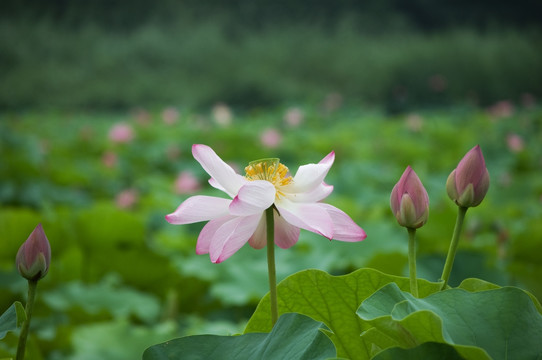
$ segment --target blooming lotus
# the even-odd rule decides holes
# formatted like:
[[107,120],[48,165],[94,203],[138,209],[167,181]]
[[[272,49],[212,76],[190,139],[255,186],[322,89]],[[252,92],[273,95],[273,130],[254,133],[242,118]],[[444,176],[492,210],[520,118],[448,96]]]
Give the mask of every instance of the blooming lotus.
[[299,167],[295,175],[291,176],[287,167],[280,163],[278,159],[264,159],[252,162],[245,168],[246,176],[239,175],[208,146],[199,144],[192,147],[193,156],[211,177],[209,183],[214,187],[226,193],[231,199],[208,196],[194,196],[187,199],[172,213],[165,217],[170,224],[186,224],[204,221],[209,221],[203,228],[197,240],[196,254],[209,254],[212,263],[219,263],[230,257],[247,242],[254,248],[261,249],[267,245],[265,211],[273,207],[275,244],[284,249],[291,247],[298,241],[301,228],[321,235],[329,239],[351,242],[362,241],[366,236],[364,230],[354,223],[348,215],[334,206],[320,202],[332,192],[333,186],[327,184],[323,181],[333,163],[335,155],[333,151],[316,164],[309,164]]

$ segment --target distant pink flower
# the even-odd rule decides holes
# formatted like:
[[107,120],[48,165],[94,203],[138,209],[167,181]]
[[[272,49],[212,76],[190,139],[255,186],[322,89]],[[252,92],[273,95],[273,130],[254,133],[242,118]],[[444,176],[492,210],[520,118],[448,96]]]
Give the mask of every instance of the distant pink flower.
[[151,122],[151,116],[147,110],[140,108],[139,108],[134,111],[134,116],[136,120],[136,121],[139,125],[146,126],[150,124]]
[[127,209],[132,207],[137,202],[139,195],[136,189],[127,189],[122,191],[116,196],[115,202],[116,201],[117,206],[122,209]]
[[514,111],[514,107],[512,103],[510,101],[506,100],[502,100],[489,107],[488,111],[489,111],[490,115],[496,118],[500,118],[509,117],[513,115]]
[[513,133],[509,134],[508,134],[506,139],[507,145],[510,150],[511,151],[515,153],[521,152],[524,148],[524,143],[523,139],[520,135]]
[[338,109],[342,106],[343,100],[343,98],[341,94],[336,92],[331,92],[333,93],[328,94],[325,99],[324,102],[324,110],[329,113],[334,111]]
[[276,148],[280,143],[282,139],[282,135],[280,134],[278,130],[270,128],[265,130],[264,130],[260,137],[260,140],[263,146],[267,148]]
[[111,151],[106,151],[102,156],[102,164],[108,168],[113,168],[116,166],[118,158],[117,157],[116,153],[115,153]]
[[434,92],[438,93],[443,91],[446,90],[448,84],[447,81],[446,77],[440,74],[435,74],[429,78],[428,83],[429,88]]
[[213,107],[212,111],[214,120],[217,124],[221,126],[226,127],[230,125],[232,121],[232,117],[233,117],[230,109],[227,105],[222,103],[218,103]]
[[209,221],[202,230],[197,241],[196,254],[209,254],[212,263],[219,263],[230,257],[247,242],[254,248],[261,249],[267,245],[265,210],[273,207],[274,211],[275,245],[285,249],[291,247],[298,241],[300,228],[323,235],[327,238],[350,242],[360,241],[367,237],[365,233],[348,215],[332,205],[321,203],[332,191],[333,187],[323,182],[334,160],[334,151],[329,154],[317,164],[301,165],[293,178],[289,173],[287,167],[280,163],[278,159],[265,159],[252,162],[245,168],[246,176],[239,175],[216,154],[210,147],[203,145],[193,145],[192,152],[195,158],[211,177],[209,181],[212,186],[226,193],[231,199],[208,196],[192,196],[182,203],[173,213],[166,215],[166,220],[172,224],[187,224],[204,221]]
[[188,194],[196,192],[200,189],[200,184],[197,178],[193,174],[192,172],[188,171],[182,171],[179,175],[175,181],[175,190],[177,194]]
[[169,108],[164,109],[162,113],[162,119],[165,124],[170,125],[174,124],[178,119],[179,117],[179,112],[176,108],[172,107],[167,107]]
[[109,139],[116,143],[126,143],[130,142],[134,139],[135,135],[133,128],[129,125],[125,123],[117,123],[110,129],[109,134]]
[[529,93],[525,93],[521,95],[521,102],[523,106],[527,108],[531,108],[535,106],[536,105],[536,101],[535,96]]
[[419,132],[422,130],[423,124],[423,119],[420,115],[416,114],[409,114],[405,120],[407,128],[411,131],[415,132]]
[[298,107],[288,108],[284,116],[284,120],[287,125],[291,127],[297,127],[303,122],[304,118],[304,114],[301,109],[297,108]]

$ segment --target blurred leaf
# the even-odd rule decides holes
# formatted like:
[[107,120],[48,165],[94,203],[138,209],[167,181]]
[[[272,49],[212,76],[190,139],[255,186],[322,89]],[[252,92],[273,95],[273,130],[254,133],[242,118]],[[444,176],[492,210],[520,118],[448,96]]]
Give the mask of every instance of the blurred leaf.
[[[361,269],[347,275],[339,276],[332,276],[322,271],[316,270],[305,270],[292,275],[278,284],[278,299],[279,313],[296,312],[309,316],[318,321],[322,321],[330,330],[330,336],[337,349],[337,355],[353,359],[364,359],[370,357],[371,351],[361,339],[360,334],[371,327],[362,321],[356,314],[356,310],[362,302],[380,288],[391,282],[397,283],[401,289],[409,289],[409,279],[385,274],[373,269]],[[244,333],[269,331],[271,327],[269,295],[267,294],[261,301],[248,323]],[[426,296],[440,289],[440,284],[419,279],[418,284],[420,296]]]
[[90,324],[77,327],[72,334],[72,341],[75,353],[69,358],[73,360],[89,360],[102,359],[115,360],[140,359],[143,352],[150,345],[167,340],[175,336],[175,326],[171,323],[164,323],[153,326],[140,326],[132,324],[126,318],[111,322]]
[[218,360],[243,359],[260,359],[264,360],[287,359],[307,359],[322,360],[334,357],[336,353],[333,344],[325,334],[319,330],[323,324],[301,314],[291,313],[282,315],[270,333],[251,333],[238,336],[229,336],[201,335],[185,337],[169,341],[163,344],[153,346],[146,350],[143,356],[143,360],[176,359],[214,359]]
[[33,230],[42,220],[42,218],[39,213],[33,210],[24,208],[2,208],[0,211],[0,260],[14,263],[17,252],[19,248],[26,240]]
[[43,299],[49,307],[58,311],[64,311],[78,307],[90,314],[96,314],[102,311],[106,311],[110,314],[117,318],[126,318],[133,315],[146,322],[151,322],[156,320],[159,314],[160,306],[157,298],[151,295],[120,285],[118,277],[111,275],[102,280],[100,283],[87,285],[80,282],[73,282],[63,285],[56,289],[43,294]]
[[22,324],[26,319],[26,313],[23,306],[20,302],[16,301],[0,316],[0,339],[3,339],[6,335],[8,331],[13,331],[22,326]]
[[357,312],[360,317],[372,325],[379,331],[395,341],[398,346],[410,348],[426,342],[437,342],[453,345],[460,355],[468,359],[519,359],[536,358],[542,355],[542,316],[530,298],[521,289],[509,287],[477,292],[470,292],[460,289],[451,289],[432,294],[422,299],[414,298],[411,294],[400,290],[396,283],[390,283],[378,291],[362,303]]

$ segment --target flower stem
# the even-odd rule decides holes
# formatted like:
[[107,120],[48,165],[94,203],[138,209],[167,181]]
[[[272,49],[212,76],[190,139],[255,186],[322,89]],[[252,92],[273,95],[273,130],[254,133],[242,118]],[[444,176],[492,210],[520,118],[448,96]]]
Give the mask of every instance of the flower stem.
[[454,260],[457,248],[459,242],[459,238],[463,223],[468,207],[458,206],[458,213],[454,230],[452,238],[447,256],[441,278],[444,282],[441,289],[442,291],[446,288],[453,265]]
[[274,245],[275,247],[274,238],[274,210],[272,206],[266,210],[267,242],[267,253],[268,271],[270,294],[271,314],[272,326],[274,326],[277,321],[278,317],[278,306],[277,297],[276,276],[275,264]]
[[412,228],[407,228],[409,236],[408,254],[409,262],[410,286],[411,294],[418,298],[417,276],[416,275],[416,239],[415,237],[416,233],[416,229]]
[[27,317],[23,324],[19,340],[16,357],[16,360],[23,360],[25,356],[25,349],[29,331],[29,327],[33,310],[36,291],[38,280],[28,280],[28,297],[25,309],[26,315]]

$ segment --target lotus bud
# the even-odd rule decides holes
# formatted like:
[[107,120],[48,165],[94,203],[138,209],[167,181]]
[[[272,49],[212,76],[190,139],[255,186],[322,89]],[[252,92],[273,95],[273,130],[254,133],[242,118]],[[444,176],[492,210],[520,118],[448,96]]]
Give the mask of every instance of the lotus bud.
[[429,210],[429,200],[428,195],[424,187],[416,173],[408,166],[402,175],[399,181],[392,190],[390,201],[391,208],[399,224],[404,227],[415,229],[424,225],[427,221]]
[[489,188],[489,175],[482,152],[478,144],[468,152],[459,163],[457,167],[449,176],[446,184],[446,188],[448,195],[458,206],[465,207],[474,207],[479,205],[484,198]]
[[49,269],[51,254],[50,244],[45,234],[41,224],[38,224],[28,238],[19,249],[16,258],[16,263],[19,273],[26,279],[36,281],[44,277],[47,273]]

